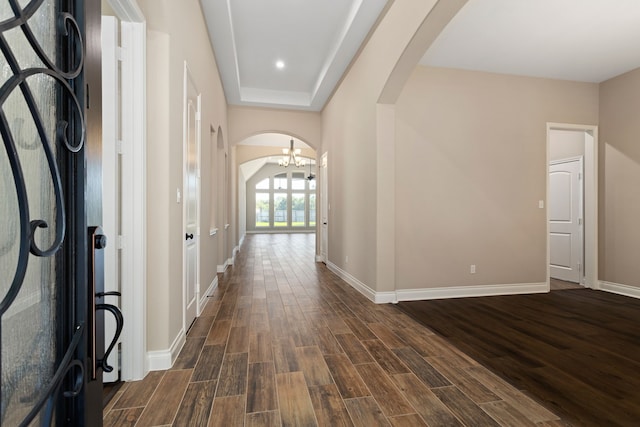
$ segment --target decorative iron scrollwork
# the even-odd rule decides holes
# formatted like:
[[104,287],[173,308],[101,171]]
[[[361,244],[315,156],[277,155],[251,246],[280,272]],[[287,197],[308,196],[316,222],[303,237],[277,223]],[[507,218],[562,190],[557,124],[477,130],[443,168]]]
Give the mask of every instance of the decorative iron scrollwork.
[[[6,154],[5,163],[10,169],[0,176],[0,187],[8,192],[12,190],[16,201],[16,228],[11,230],[0,229],[0,257],[11,252],[10,263],[15,263],[13,271],[4,271],[2,280],[7,282],[0,287],[5,295],[0,295],[0,319],[11,308],[23,286],[31,256],[40,257],[54,257],[65,243],[67,219],[63,185],[56,157],[62,152],[79,153],[84,147],[86,130],[82,103],[77,93],[81,88],[74,80],[82,74],[85,56],[81,28],[73,15],[64,11],[57,12],[54,22],[49,23],[57,28],[57,50],[66,52],[64,62],[51,56],[42,45],[32,27],[33,20],[46,0],[32,0],[22,7],[18,0],[5,0],[13,15],[0,22],[0,46],[6,78],[0,85],[0,134]],[[55,411],[54,404],[64,383],[72,384],[71,389],[63,391],[62,396],[73,398],[81,392],[85,375],[82,362],[73,357],[85,331],[84,325],[79,325],[54,376],[39,396],[21,425],[29,425],[39,414],[49,421]],[[52,219],[32,218],[31,200],[26,179],[21,150],[41,150],[46,166],[45,175],[53,192]],[[43,78],[57,89],[58,107],[64,111],[64,116],[57,115],[55,129],[50,129],[42,118],[50,116],[50,111],[42,111],[44,106],[39,104],[31,83]],[[23,131],[26,124],[22,119],[11,120],[8,99],[21,99],[31,117],[26,120],[38,136],[34,139]],[[13,36],[18,33],[37,64],[26,66],[20,63],[9,37],[10,31]],[[6,416],[7,403],[11,396],[3,387],[0,405],[0,425]],[[37,237],[46,230],[52,234],[48,241]]]

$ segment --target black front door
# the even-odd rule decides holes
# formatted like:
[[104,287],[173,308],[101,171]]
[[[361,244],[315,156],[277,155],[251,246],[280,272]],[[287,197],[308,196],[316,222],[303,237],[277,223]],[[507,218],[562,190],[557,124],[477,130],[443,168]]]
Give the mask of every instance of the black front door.
[[0,0],[0,176],[0,426],[40,425],[102,426],[102,381],[99,366],[101,317],[95,314],[95,294],[100,291],[99,257],[102,241],[89,235],[101,221],[100,118],[99,25],[100,1],[94,0]]

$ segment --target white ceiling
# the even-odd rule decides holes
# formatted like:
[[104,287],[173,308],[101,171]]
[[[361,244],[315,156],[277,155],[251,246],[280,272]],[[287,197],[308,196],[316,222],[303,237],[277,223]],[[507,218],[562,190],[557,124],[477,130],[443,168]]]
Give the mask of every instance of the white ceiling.
[[[228,102],[234,105],[250,105],[320,111],[386,4],[386,0],[200,0],[209,32]],[[283,61],[285,65],[282,69],[276,68],[276,61]]]
[[[227,100],[231,105],[247,105],[320,111],[389,0],[201,0]],[[640,0],[469,0],[425,54],[420,63],[426,65],[467,69],[509,74],[592,82],[600,82],[640,66]],[[278,70],[275,65],[278,60],[284,61],[285,67]]]
[[470,0],[453,19],[426,53],[420,63],[426,65],[467,69],[509,74],[590,82],[600,82],[640,67],[640,0]]

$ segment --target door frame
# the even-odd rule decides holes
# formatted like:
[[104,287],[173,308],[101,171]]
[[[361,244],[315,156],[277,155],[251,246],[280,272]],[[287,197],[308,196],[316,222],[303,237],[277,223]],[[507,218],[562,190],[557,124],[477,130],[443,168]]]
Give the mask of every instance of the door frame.
[[583,256],[584,279],[583,286],[594,289],[600,289],[598,278],[598,143],[598,126],[548,122],[546,126],[546,160],[545,164],[546,174],[546,192],[545,196],[546,206],[545,214],[546,220],[546,242],[547,286],[550,290],[550,253],[549,234],[550,230],[549,223],[549,194],[550,134],[552,130],[568,130],[585,132],[584,169],[583,232],[584,258]]
[[[188,160],[187,160],[189,140],[188,128],[189,124],[188,122],[189,118],[188,112],[189,104],[189,84],[195,89],[196,99],[195,127],[196,133],[196,187],[195,191],[196,205],[195,219],[196,227],[194,239],[195,241],[196,258],[195,285],[194,293],[195,303],[195,320],[200,314],[200,237],[201,181],[201,130],[202,126],[201,121],[201,117],[202,95],[189,68],[187,61],[184,61],[183,76],[183,186],[182,191],[183,195],[182,199],[183,209],[183,237],[187,230],[188,219],[187,214]],[[188,266],[187,257],[187,247],[183,240],[183,302],[182,306],[183,312],[183,330],[185,337],[190,324],[187,320],[187,286],[188,288],[187,273]]]
[[147,351],[146,302],[147,297],[146,204],[146,30],[145,17],[135,0],[107,0],[121,24],[121,38],[123,67],[121,72],[122,96],[122,137],[123,141],[122,180],[129,184],[122,186],[122,221],[121,226],[122,236],[121,309],[126,323],[122,333],[121,378],[126,381],[139,380],[144,378],[149,370]]

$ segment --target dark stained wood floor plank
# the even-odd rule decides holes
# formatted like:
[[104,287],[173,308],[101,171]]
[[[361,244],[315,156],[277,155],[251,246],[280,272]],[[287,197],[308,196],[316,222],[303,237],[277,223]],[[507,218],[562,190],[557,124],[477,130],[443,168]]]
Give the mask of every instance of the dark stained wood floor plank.
[[300,368],[304,374],[306,382],[309,387],[313,386],[331,384],[333,380],[320,350],[316,345],[311,347],[300,347],[295,349]]
[[609,425],[626,425],[640,421],[640,376],[636,375],[640,367],[640,300],[587,289],[570,289],[543,294],[399,303],[399,307],[419,320],[473,358],[499,374],[520,389],[525,389],[567,421],[586,426]]
[[138,407],[134,408],[130,408],[117,410],[111,410],[106,416],[103,420],[103,427],[133,427],[137,422],[140,416],[143,411],[144,407]]
[[372,357],[368,352],[361,342],[352,333],[342,334],[334,335],[347,355],[353,364],[369,363],[374,361]]
[[270,332],[262,331],[252,332],[250,336],[249,357],[249,363],[273,361],[272,341]]
[[405,415],[394,417],[390,417],[389,420],[393,427],[428,427],[426,423],[422,419],[419,415],[415,414],[411,414],[409,415]]
[[352,363],[346,355],[342,354],[337,354],[335,355],[328,355],[324,357],[334,380],[341,394],[344,399],[357,397],[368,396],[371,394]]
[[433,388],[432,391],[449,409],[456,416],[466,425],[472,426],[493,427],[498,427],[498,423],[466,396],[458,389],[454,387]]
[[363,344],[367,349],[377,363],[390,375],[405,373],[410,372],[408,368],[402,363],[394,353],[390,350],[378,339],[372,340],[362,341]]
[[235,327],[232,326],[230,330],[228,342],[227,341],[226,353],[245,353],[249,351],[250,337],[249,328],[245,326]]
[[407,402],[405,398],[386,374],[376,363],[365,364],[357,365],[356,368],[364,382],[386,416],[390,417],[414,413],[415,409]]
[[300,370],[293,340],[290,338],[284,338],[274,342],[272,346],[276,371],[277,373],[292,372]]
[[281,426],[280,416],[278,411],[271,411],[267,412],[255,413],[250,413],[246,415],[245,420],[245,427],[277,427]]
[[231,325],[231,320],[220,320],[216,319],[213,324],[207,336],[206,343],[208,345],[226,345]]
[[221,427],[242,426],[245,418],[245,396],[241,395],[236,396],[222,397],[216,397],[213,401],[213,405],[208,424],[209,427]]
[[143,380],[129,383],[127,388],[123,394],[113,406],[114,409],[120,409],[146,406],[151,398],[161,380],[166,372],[158,371],[153,372],[149,372]]
[[206,316],[199,316],[194,322],[187,333],[187,337],[206,337],[210,329],[214,319],[214,317]]
[[190,383],[187,389],[172,426],[176,427],[203,426],[207,425],[215,393],[216,381],[204,382]]
[[231,354],[226,354],[223,361],[219,377],[218,390],[217,388],[216,397],[224,397],[245,394],[247,385],[248,353],[233,353]]
[[205,344],[205,338],[201,337],[197,337],[193,338],[187,338],[185,344],[172,368],[177,370],[190,369],[194,368],[201,353],[202,349]]
[[166,373],[160,382],[149,403],[146,407],[139,420],[139,426],[148,425],[150,426],[171,424],[175,417],[184,394],[187,388],[192,372],[191,370],[173,370]]
[[309,387],[309,392],[319,426],[334,427],[352,427],[353,423],[350,418],[337,387],[335,384],[329,384]]
[[248,373],[247,401],[246,410],[247,413],[271,411],[278,408],[276,387],[275,380],[275,370],[272,362],[262,362],[249,364]]
[[224,355],[224,345],[205,345],[203,348],[197,363],[193,371],[192,382],[217,380],[219,375]]
[[304,377],[303,372],[293,372],[289,373],[282,373],[276,374],[277,387],[279,399],[281,420],[283,426],[313,426],[317,425],[314,410]]
[[376,402],[372,397],[359,397],[361,398],[346,399],[345,403],[348,411],[351,416],[353,422],[356,427],[390,427],[391,425]]
[[436,397],[432,391],[413,374],[401,374],[392,376],[392,380],[398,387],[410,404],[415,408],[417,413],[426,421],[428,425],[439,426],[462,426],[462,424],[444,404]]
[[444,387],[452,384],[436,369],[423,358],[414,350],[408,347],[393,349],[393,352],[397,357],[423,382],[430,388],[439,387]]

